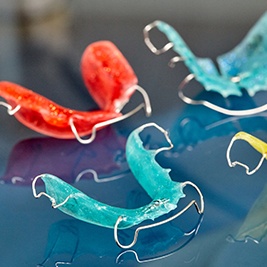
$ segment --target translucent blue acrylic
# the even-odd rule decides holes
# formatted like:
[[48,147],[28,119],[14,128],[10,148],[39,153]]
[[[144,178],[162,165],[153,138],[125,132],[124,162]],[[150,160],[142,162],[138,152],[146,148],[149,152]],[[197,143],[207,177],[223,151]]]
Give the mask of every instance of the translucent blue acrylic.
[[182,57],[186,65],[191,73],[194,74],[196,80],[202,84],[207,91],[215,91],[225,97],[232,95],[241,96],[242,94],[241,89],[243,88],[247,90],[250,96],[253,96],[256,92],[267,89],[267,11],[249,32],[242,42],[229,52],[218,57],[217,60],[220,72],[220,74],[210,58],[197,58],[192,52],[175,29],[166,23],[158,20],[156,27],[165,34],[171,43],[173,43],[173,50]]
[[33,185],[33,191],[36,198],[42,195],[46,195],[52,202],[53,207],[60,209],[61,211],[78,219],[84,221],[109,228],[113,228],[119,217],[122,216],[123,218],[118,227],[120,229],[128,228],[138,224],[145,220],[151,219],[152,220],[175,209],[180,198],[185,197],[182,190],[184,186],[182,183],[172,181],[169,175],[170,170],[162,168],[155,160],[155,156],[159,151],[170,149],[171,147],[162,148],[158,150],[148,150],[144,148],[141,140],[139,134],[146,126],[155,126],[155,124],[148,124],[138,128],[129,135],[126,146],[126,155],[129,166],[136,179],[152,199],[150,203],[141,207],[133,209],[114,207],[98,201],[92,198],[55,176],[50,174],[44,174],[39,176],[43,181],[46,188],[46,193],[42,192],[37,195],[35,191],[35,179]]

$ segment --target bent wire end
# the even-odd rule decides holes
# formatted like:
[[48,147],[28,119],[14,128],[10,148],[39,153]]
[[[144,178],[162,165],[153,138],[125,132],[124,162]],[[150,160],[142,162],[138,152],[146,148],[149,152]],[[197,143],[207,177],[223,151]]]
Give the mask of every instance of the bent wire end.
[[144,28],[143,33],[144,37],[144,41],[147,46],[151,51],[153,53],[157,55],[163,54],[164,53],[171,49],[174,45],[172,42],[170,42],[165,45],[161,48],[160,49],[156,48],[152,42],[151,43],[149,32],[159,24],[159,21],[157,20],[149,24]]
[[[204,199],[202,194],[199,188],[193,183],[189,181],[187,181],[182,183],[182,186],[190,185],[195,188],[200,198],[200,206],[198,205],[196,200],[192,200],[189,204],[179,211],[174,215],[164,220],[154,223],[147,225],[141,226],[135,229],[133,240],[129,245],[124,245],[119,241],[118,234],[118,227],[120,223],[124,220],[124,216],[119,216],[115,224],[114,229],[114,239],[117,245],[122,248],[124,249],[128,249],[132,247],[136,244],[138,237],[140,231],[143,230],[153,228],[162,225],[171,221],[177,218],[183,214],[185,212],[194,204],[199,215],[204,213]],[[161,205],[161,203],[157,203],[157,205]]]
[[184,58],[180,56],[173,56],[175,57],[171,58],[168,64],[169,67],[174,68],[175,67],[177,63],[184,61]]
[[21,106],[19,105],[18,104],[15,108],[11,108],[13,107],[5,102],[1,101],[0,100],[0,105],[1,105],[7,108],[7,113],[12,116],[13,115],[19,110]]
[[39,197],[44,196],[46,197],[51,201],[52,205],[52,207],[56,209],[62,206],[67,203],[68,200],[74,196],[70,195],[65,199],[65,200],[60,203],[57,204],[55,198],[52,197],[48,194],[44,192],[37,193],[36,188],[36,184],[37,180],[42,178],[45,174],[43,174],[36,176],[33,180],[32,184],[32,188],[33,196],[36,198],[41,198]]
[[[228,164],[230,167],[234,167],[237,165],[241,166],[241,167],[245,168],[246,172],[247,175],[251,175],[258,171],[262,164],[264,160],[267,156],[266,152],[267,144],[255,137],[247,133],[243,132],[239,132],[232,138],[227,149],[226,156]],[[252,170],[250,170],[249,166],[241,162],[237,161],[231,161],[230,153],[233,145],[236,140],[242,140],[246,141],[260,153],[262,154],[262,156],[257,166]]]
[[[144,41],[147,46],[150,50],[151,52],[157,55],[163,54],[169,50],[174,47],[174,43],[170,41],[170,42],[166,44],[161,48],[160,49],[156,48],[154,44],[151,41],[149,33],[153,28],[158,27],[158,26],[160,23],[161,22],[157,20],[149,24],[144,28],[143,33],[144,37]],[[175,56],[168,62],[169,67],[174,68],[176,64],[177,63],[185,60],[184,59],[184,58],[180,56]]]
[[130,89],[130,90],[134,90],[139,92],[142,96],[144,100],[144,103],[143,103],[145,111],[147,117],[151,116],[152,112],[152,109],[149,97],[146,91],[145,90],[145,89],[138,85],[133,85]]
[[162,151],[167,150],[171,150],[174,146],[171,140],[170,141],[169,132],[167,131],[163,128],[154,122],[149,122],[151,123],[147,123],[139,127],[140,132],[144,130],[146,128],[150,127],[154,127],[164,134],[164,136],[166,140],[169,145],[168,147],[162,147],[157,149],[155,153],[157,154]]
[[142,103],[135,108],[129,112],[119,117],[102,122],[95,124],[92,129],[91,135],[89,138],[85,139],[81,138],[74,124],[73,118],[74,117],[70,118],[69,123],[73,133],[76,139],[82,144],[89,144],[94,141],[95,137],[96,139],[96,134],[97,130],[106,126],[116,123],[125,119],[133,115],[146,106],[144,105],[146,104]]
[[233,116],[248,116],[257,114],[263,112],[267,110],[267,104],[254,108],[245,110],[232,110],[224,108],[223,108],[208,101],[204,100],[194,100],[185,95],[184,95],[183,91],[189,82],[195,78],[195,75],[190,73],[184,79],[180,84],[178,88],[178,95],[181,100],[188,104],[195,105],[201,105],[206,106],[206,107],[216,111],[223,114]]
[[184,186],[184,187],[188,185],[191,185],[197,192],[199,194],[200,206],[198,204],[196,200],[192,200],[187,206],[187,209],[191,207],[193,205],[195,205],[196,209],[199,214],[203,214],[204,212],[204,199],[203,195],[201,191],[193,182],[189,181],[186,181],[181,184]]
[[169,252],[168,252],[165,254],[150,258],[142,259],[140,259],[138,254],[136,250],[130,249],[122,251],[117,257],[116,259],[116,263],[119,264],[120,262],[120,258],[127,253],[133,253],[137,262],[139,263],[143,263],[155,261],[162,259],[163,259],[172,255],[187,245],[197,234],[199,230],[201,224],[203,220],[203,215],[202,213],[195,227],[191,230],[187,232],[184,232],[184,236],[191,236],[187,241],[180,246]]
[[140,104],[135,108],[127,113],[115,118],[102,122],[98,123],[93,126],[91,134],[89,138],[85,139],[82,138],[79,134],[74,123],[74,120],[75,116],[72,116],[69,121],[70,126],[73,133],[76,139],[82,144],[89,144],[94,141],[96,137],[96,133],[98,129],[102,128],[126,119],[130,117],[136,113],[143,108],[145,109],[146,116],[150,116],[152,112],[152,110],[150,100],[146,92],[143,88],[138,85],[134,85],[133,88],[142,94],[144,101],[144,102]]

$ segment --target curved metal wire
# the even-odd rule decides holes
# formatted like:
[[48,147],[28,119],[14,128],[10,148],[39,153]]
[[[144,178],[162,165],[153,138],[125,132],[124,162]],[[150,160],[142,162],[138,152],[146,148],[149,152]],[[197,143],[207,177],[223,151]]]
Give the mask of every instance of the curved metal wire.
[[133,85],[134,89],[141,93],[144,99],[144,103],[142,103],[135,108],[129,112],[119,117],[115,118],[102,122],[98,123],[93,126],[91,134],[89,138],[85,139],[82,138],[79,134],[74,123],[74,116],[70,118],[69,123],[72,131],[76,139],[82,144],[89,144],[96,138],[96,134],[97,130],[103,127],[116,123],[125,119],[133,115],[143,108],[145,109],[146,115],[146,116],[150,116],[152,111],[152,110],[149,98],[145,90],[141,87],[137,85]]
[[151,51],[152,52],[157,55],[159,55],[166,52],[167,51],[171,49],[174,45],[172,42],[167,43],[166,45],[159,49],[155,47],[153,43],[152,43],[150,39],[149,32],[158,25],[159,21],[154,21],[146,26],[143,31],[144,39],[145,44],[146,44]]
[[21,107],[22,106],[18,105],[14,108],[12,108],[12,106],[5,102],[1,101],[0,100],[0,105],[1,105],[7,108],[7,113],[12,116],[13,115],[17,112],[18,112],[18,111]]
[[243,163],[238,161],[234,161],[232,162],[230,157],[230,153],[233,145],[236,140],[240,140],[234,136],[231,140],[227,149],[226,156],[228,164],[231,167],[236,167],[234,166],[238,165],[244,168],[245,168],[246,172],[247,175],[251,175],[258,171],[260,168],[264,160],[266,159],[267,155],[267,154],[263,153],[261,158],[258,164],[254,169],[250,171],[250,170],[249,166]]
[[131,111],[119,117],[102,122],[98,123],[93,126],[91,134],[89,138],[85,139],[81,138],[74,124],[74,116],[70,118],[69,123],[72,131],[76,139],[82,144],[89,144],[96,138],[96,134],[97,130],[103,127],[116,123],[125,119],[131,116],[140,110],[144,107],[144,104],[141,104]]
[[171,58],[168,64],[169,67],[174,68],[175,67],[177,63],[185,61],[184,60],[184,58],[180,56],[176,56],[172,58]]
[[201,214],[198,221],[196,225],[191,231],[185,232],[183,237],[186,236],[190,236],[190,238],[183,244],[177,248],[173,250],[162,255],[150,258],[142,259],[140,259],[138,254],[137,251],[133,250],[134,249],[126,250],[122,251],[117,257],[116,259],[116,263],[120,263],[120,259],[124,254],[129,253],[133,253],[137,262],[139,263],[143,263],[150,262],[158,260],[163,259],[172,255],[178,251],[186,246],[197,234],[201,224],[203,220],[203,214]]
[[46,197],[51,201],[52,205],[52,207],[56,209],[62,206],[67,203],[67,201],[71,198],[73,198],[73,195],[71,194],[62,202],[58,204],[56,202],[55,198],[51,197],[51,196],[44,192],[37,193],[36,188],[36,183],[38,179],[43,178],[41,177],[45,175],[43,174],[42,174],[35,177],[32,183],[32,188],[33,196],[36,198],[41,198],[39,197],[44,196]]
[[169,137],[169,135],[168,131],[167,131],[154,122],[149,122],[151,123],[147,123],[139,127],[140,131],[140,132],[144,130],[146,128],[150,127],[154,127],[158,129],[158,130],[164,134],[165,138],[169,145],[168,147],[162,147],[156,150],[156,154],[162,151],[169,150],[171,150],[173,148],[173,144]]
[[204,210],[204,199],[202,194],[199,188],[193,183],[189,181],[187,181],[182,183],[183,186],[190,185],[194,187],[198,193],[200,197],[200,208],[199,206],[196,201],[197,200],[192,200],[188,205],[174,215],[162,221],[155,223],[138,227],[135,231],[134,235],[133,240],[129,245],[124,245],[120,243],[118,236],[118,227],[121,222],[126,219],[122,216],[119,216],[115,224],[114,229],[114,239],[118,246],[124,249],[128,249],[132,247],[136,244],[138,237],[140,231],[143,230],[148,229],[162,225],[171,221],[175,219],[181,215],[186,211],[193,205],[195,206],[197,211],[199,214],[203,214]]
[[[135,91],[134,92],[138,91],[142,96],[144,100],[144,106],[146,114],[147,117],[151,116],[152,111],[152,107],[151,106],[149,97],[146,91],[145,90],[145,89],[138,85],[134,85],[132,86],[127,90],[131,91]],[[120,110],[117,111],[120,112],[124,107],[123,105]],[[126,102],[125,104],[127,104]]]
[[208,101],[204,100],[194,100],[188,97],[183,94],[183,91],[185,87],[189,82],[195,78],[195,74],[190,74],[185,77],[185,79],[180,83],[179,88],[178,95],[180,99],[184,101],[185,103],[193,105],[202,105],[221,113],[232,116],[245,116],[254,115],[258,113],[260,113],[267,110],[267,104],[265,104],[259,107],[251,109],[243,110],[232,110],[224,108],[223,108]]

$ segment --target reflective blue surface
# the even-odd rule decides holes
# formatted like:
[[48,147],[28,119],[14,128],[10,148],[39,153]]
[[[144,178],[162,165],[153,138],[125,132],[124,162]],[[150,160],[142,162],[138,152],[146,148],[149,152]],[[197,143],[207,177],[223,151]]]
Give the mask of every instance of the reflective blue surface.
[[[62,12],[37,20],[27,18],[22,25],[14,13],[7,18],[1,17],[1,41],[6,44],[0,46],[0,79],[19,83],[45,96],[62,105],[83,110],[92,109],[96,106],[83,85],[79,69],[79,60],[84,48],[91,42],[107,39],[115,43],[133,67],[139,79],[139,83],[150,95],[153,111],[152,118],[146,118],[142,111],[130,118],[100,132],[93,144],[82,146],[75,141],[58,140],[42,136],[28,129],[7,114],[5,109],[0,110],[1,174],[0,197],[1,204],[0,241],[1,266],[29,267],[41,265],[47,267],[70,263],[75,266],[139,266],[138,260],[145,261],[141,266],[201,266],[230,266],[266,266],[267,242],[264,236],[260,242],[235,243],[229,242],[229,235],[236,236],[251,208],[262,192],[266,183],[267,163],[253,176],[247,176],[242,168],[229,168],[225,157],[226,149],[233,135],[241,129],[267,142],[267,114],[246,118],[232,118],[198,106],[188,106],[181,102],[177,95],[177,86],[187,73],[179,68],[171,69],[165,64],[171,55],[156,57],[148,50],[143,41],[142,28],[155,19],[167,20],[168,13],[155,13],[148,18],[125,20],[112,16],[98,17],[90,13],[90,5],[85,4],[88,14],[78,13],[74,5],[65,7]],[[200,219],[193,208],[174,222],[152,230],[142,232],[133,251],[125,253],[114,243],[112,230],[77,221],[58,211],[52,209],[48,198],[34,199],[30,184],[35,175],[45,172],[50,172],[73,184],[78,176],[84,178],[74,185],[94,198],[112,205],[133,208],[148,202],[149,198],[130,173],[125,158],[124,149],[126,140],[131,130],[150,120],[169,130],[174,146],[173,150],[160,153],[156,159],[165,168],[171,168],[171,178],[176,181],[190,180],[199,186],[205,198],[205,215]],[[169,21],[175,28],[182,27],[183,34],[192,48],[201,55],[213,58],[237,44],[262,13],[249,24],[225,26],[223,20],[219,28],[204,24],[192,25],[176,20]],[[267,98],[267,92],[259,92],[252,98],[245,94],[241,97],[222,98],[219,94],[195,91],[191,86],[196,98],[208,99],[232,108],[251,108],[264,103]],[[245,144],[235,144],[231,156],[254,166],[261,157]],[[142,136],[143,140],[156,148],[165,144],[164,138],[153,131]],[[120,231],[120,238],[127,243],[132,240],[134,230]],[[88,168],[97,171],[102,182],[96,181],[87,172]],[[198,198],[194,191],[186,188],[185,192],[188,197]],[[180,203],[181,208],[189,202],[187,198]],[[135,97],[131,100],[134,106],[140,99]],[[209,44],[208,40],[213,40],[214,45]]]

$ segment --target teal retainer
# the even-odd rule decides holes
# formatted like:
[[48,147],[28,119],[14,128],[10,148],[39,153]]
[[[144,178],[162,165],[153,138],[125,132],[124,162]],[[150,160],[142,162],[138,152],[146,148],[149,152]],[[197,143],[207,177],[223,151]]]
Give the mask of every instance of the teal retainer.
[[[250,96],[254,96],[258,91],[267,90],[267,11],[248,33],[246,37],[232,50],[217,58],[218,70],[213,61],[209,58],[202,58],[196,57],[176,30],[168,24],[162,21],[157,20],[147,25],[144,29],[144,41],[149,48],[154,54],[159,55],[171,49],[172,49],[179,55],[172,58],[170,62],[170,66],[174,66],[178,62],[183,61],[190,73],[182,82],[179,87],[179,97],[185,102],[189,104],[199,105],[203,105],[222,113],[235,116],[252,115],[267,110],[267,104],[263,105],[259,107],[247,110],[229,110],[204,100],[194,100],[184,95],[182,91],[187,83],[194,79],[198,81],[207,91],[213,91],[218,93],[225,97],[232,95],[238,96],[242,96],[242,89],[246,90]],[[157,49],[150,39],[149,32],[155,27],[166,36],[169,41],[163,48]]]
[[[151,202],[144,206],[134,209],[121,208],[108,205],[92,198],[55,176],[50,174],[43,174],[38,176],[33,180],[32,187],[34,197],[38,198],[42,196],[48,197],[52,203],[52,207],[57,208],[63,212],[80,220],[97,225],[114,229],[114,238],[118,245],[123,248],[130,248],[136,243],[139,231],[160,225],[172,220],[179,216],[193,205],[197,208],[198,213],[202,214],[204,210],[204,202],[202,194],[198,187],[190,181],[182,182],[183,183],[172,181],[169,175],[170,169],[164,169],[156,162],[155,157],[161,151],[171,149],[173,146],[168,136],[167,132],[155,123],[148,123],[138,128],[131,133],[127,141],[126,148],[126,156],[130,169],[137,180],[151,198]],[[153,220],[177,208],[178,201],[184,197],[183,189],[186,185],[190,185],[194,187],[200,196],[200,207],[194,199],[184,208],[169,218],[159,222],[141,226],[136,229],[133,242],[129,245],[123,245],[119,242],[117,233],[118,229],[125,229],[141,223],[146,220]],[[165,135],[166,139],[170,146],[161,148],[156,150],[149,150],[145,149],[139,134],[144,128],[154,126]],[[36,193],[36,182],[39,178],[42,179],[45,185],[45,192]]]

